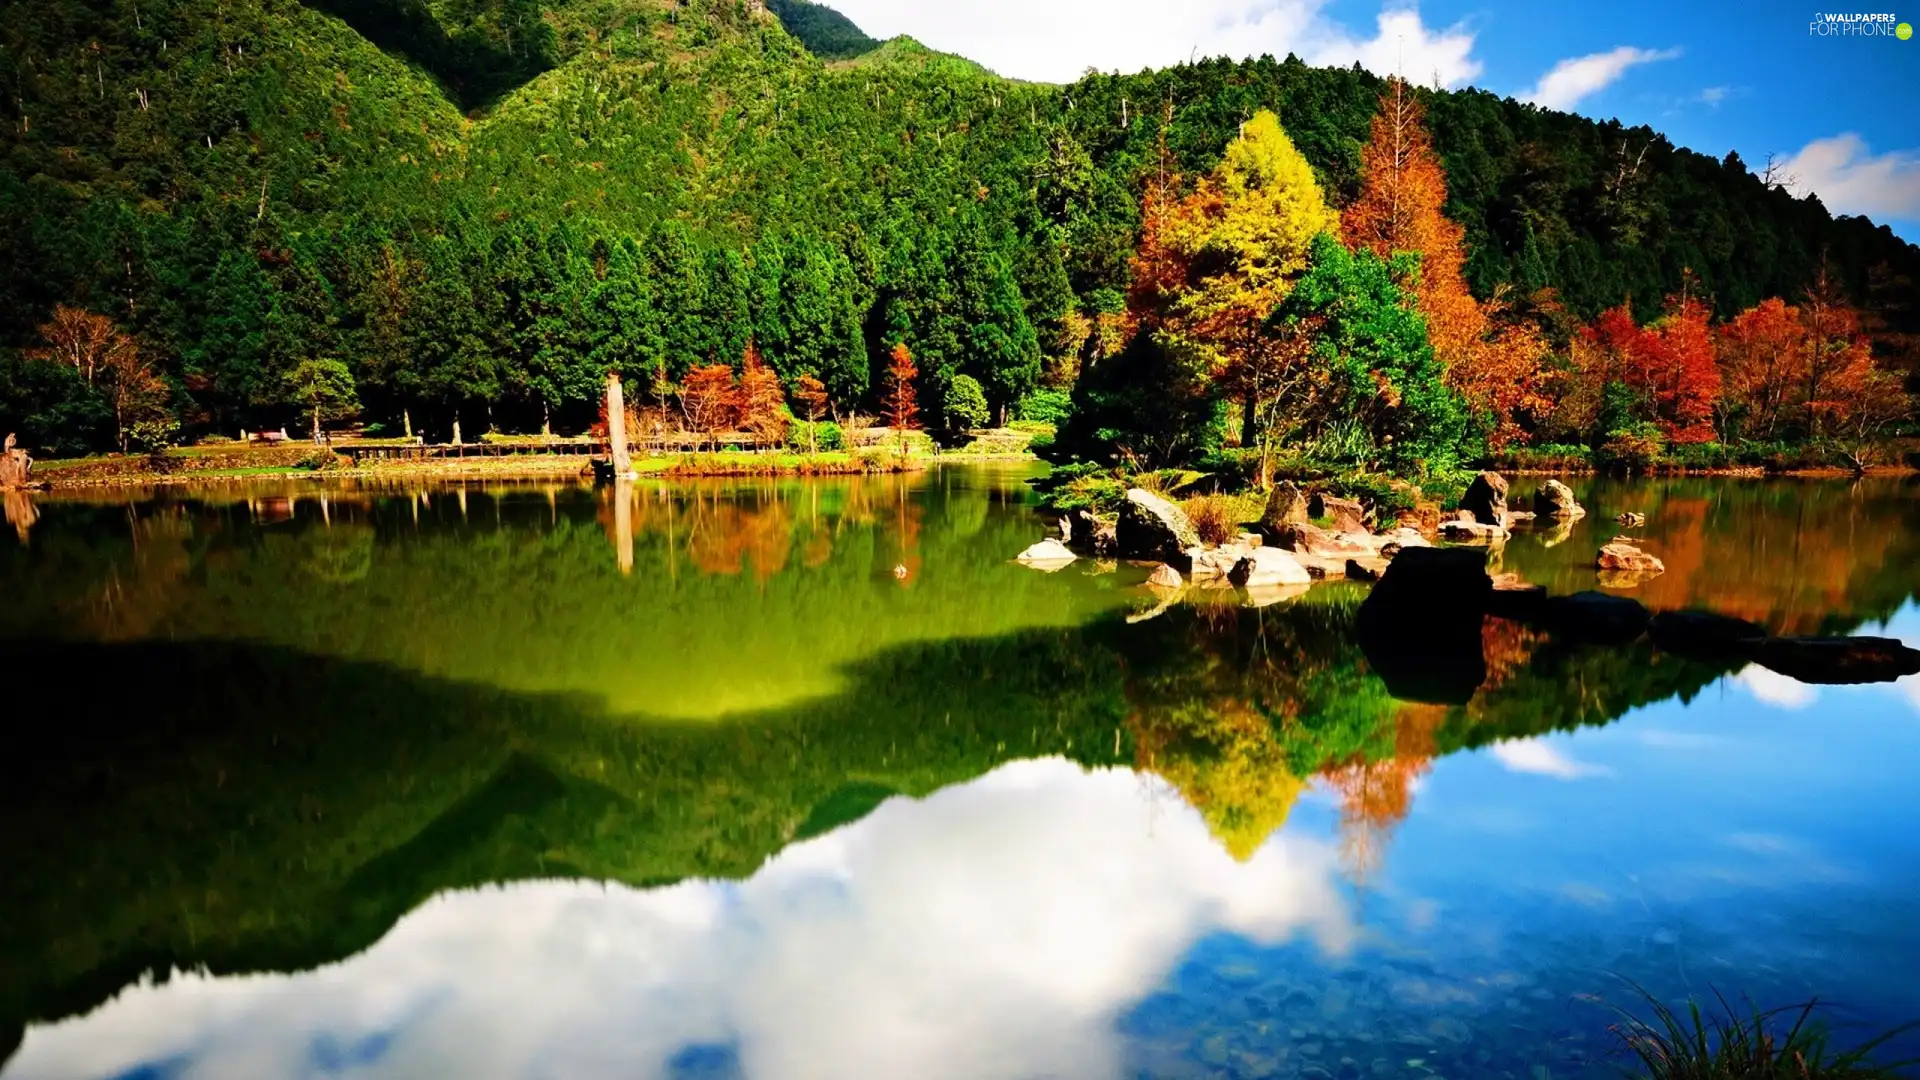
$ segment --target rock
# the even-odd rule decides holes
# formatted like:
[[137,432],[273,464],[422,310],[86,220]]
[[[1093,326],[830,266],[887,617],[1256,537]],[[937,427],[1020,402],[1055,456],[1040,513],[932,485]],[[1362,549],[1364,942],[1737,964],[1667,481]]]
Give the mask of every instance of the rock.
[[1057,539],[1049,538],[1036,543],[1020,553],[1016,560],[1023,565],[1050,572],[1063,568],[1075,561],[1076,555]]
[[25,450],[16,449],[16,436],[10,433],[5,438],[0,454],[0,489],[25,489],[31,485],[32,460]]
[[1244,532],[1237,535],[1235,545],[1249,550],[1264,547],[1264,538],[1262,534],[1255,532]]
[[1624,512],[1615,519],[1618,524],[1631,528],[1636,528],[1644,526],[1647,520],[1644,515],[1631,512]]
[[1663,611],[1654,615],[1650,621],[1649,634],[1656,648],[1680,656],[1706,660],[1722,659],[1743,656],[1757,648],[1767,635],[1763,627],[1742,619],[1701,611]]
[[1279,534],[1277,546],[1297,554],[1344,558],[1360,555],[1372,556],[1376,549],[1365,539],[1356,540],[1350,537],[1334,534],[1307,523],[1291,523]]
[[1536,517],[1542,519],[1577,519],[1585,516],[1585,510],[1578,503],[1571,488],[1559,480],[1550,479],[1543,482],[1536,490],[1532,499],[1531,508]]
[[1442,523],[1439,532],[1442,539],[1457,543],[1492,543],[1506,539],[1510,533],[1502,526],[1475,521],[1456,520]]
[[1664,572],[1665,566],[1659,559],[1624,541],[1617,540],[1602,547],[1595,564],[1599,570],[1624,572],[1639,575],[1656,575]]
[[1309,517],[1306,499],[1297,486],[1289,482],[1276,483],[1270,491],[1259,525],[1262,531],[1269,535],[1278,536],[1287,524],[1298,522],[1305,523]]
[[1509,510],[1506,515],[1508,526],[1518,523],[1532,523],[1537,515],[1530,511],[1523,511]]
[[1377,550],[1381,557],[1391,559],[1405,549],[1419,547],[1431,547],[1430,543],[1418,529],[1408,526],[1402,526],[1390,532],[1382,535]]
[[1249,589],[1310,584],[1311,579],[1306,569],[1289,553],[1277,549],[1260,548],[1249,551],[1235,563],[1228,577],[1234,585]]
[[1366,559],[1350,558],[1345,563],[1345,575],[1350,580],[1364,582],[1377,582],[1384,574],[1389,565],[1388,560],[1377,558]]
[[1541,606],[1540,621],[1552,632],[1583,641],[1608,644],[1625,644],[1638,639],[1648,626],[1650,617],[1646,608],[1633,599],[1589,591],[1570,596],[1550,598]]
[[1101,519],[1087,509],[1079,509],[1071,513],[1068,518],[1070,530],[1069,544],[1081,551],[1099,555],[1115,555],[1118,550],[1115,524]]
[[1407,548],[1394,558],[1361,606],[1357,621],[1359,643],[1370,664],[1395,698],[1444,704],[1461,704],[1469,700],[1486,677],[1481,631],[1482,618],[1493,583],[1486,573],[1486,553],[1472,548]]
[[1345,577],[1348,556],[1340,556],[1301,554],[1294,554],[1296,559],[1314,580],[1337,580]]
[[1180,557],[1185,550],[1200,546],[1200,538],[1184,512],[1170,501],[1140,488],[1128,489],[1120,513],[1116,531],[1119,553],[1124,557],[1171,561]]
[[1356,500],[1343,498],[1316,492],[1308,501],[1308,515],[1314,519],[1332,519],[1334,531],[1340,533],[1367,531],[1364,506]]
[[1482,524],[1503,527],[1506,523],[1508,487],[1506,480],[1497,473],[1486,471],[1478,474],[1468,487],[1460,505],[1462,510],[1471,514],[1474,520]]
[[1920,652],[1895,639],[1869,637],[1797,638],[1766,639],[1758,648],[1758,662],[1766,668],[1804,683],[1827,685],[1846,685],[1890,682],[1920,673]]
[[1150,587],[1157,589],[1179,589],[1183,587],[1184,583],[1181,575],[1174,567],[1161,563],[1150,575],[1145,584]]
[[1244,606],[1252,608],[1262,608],[1303,595],[1310,591],[1310,585],[1277,585],[1275,586],[1251,586],[1242,590]]
[[1197,582],[1206,579],[1227,579],[1235,564],[1246,554],[1248,549],[1232,548],[1211,548],[1198,547],[1189,549],[1183,553],[1189,576]]
[[1530,622],[1539,619],[1548,594],[1544,587],[1527,583],[1515,574],[1499,574],[1492,578],[1492,590],[1488,598],[1487,613],[1498,617]]

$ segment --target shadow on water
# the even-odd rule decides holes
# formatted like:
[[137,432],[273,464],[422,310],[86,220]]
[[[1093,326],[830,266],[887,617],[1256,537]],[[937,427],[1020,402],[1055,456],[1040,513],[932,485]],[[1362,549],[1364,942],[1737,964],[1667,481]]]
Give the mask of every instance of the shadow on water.
[[[58,568],[85,587],[23,591],[0,654],[0,684],[15,688],[0,786],[0,1050],[10,1052],[27,1023],[88,1011],[143,975],[311,970],[371,947],[402,916],[439,891],[552,876],[655,886],[692,877],[743,878],[788,844],[857,820],[892,795],[920,796],[1026,756],[1062,755],[1085,766],[1125,765],[1159,774],[1203,817],[1218,842],[1238,859],[1251,856],[1311,782],[1337,796],[1345,851],[1356,880],[1375,870],[1432,759],[1495,741],[1606,723],[1669,698],[1688,699],[1744,662],[1657,651],[1646,638],[1606,648],[1503,619],[1474,619],[1460,647],[1474,686],[1440,698],[1406,692],[1389,664],[1360,647],[1364,591],[1325,586],[1287,604],[1242,607],[1236,593],[1203,594],[1149,621],[1129,624],[1126,568],[1081,567],[1073,580],[1003,567],[1030,519],[997,521],[974,494],[916,505],[901,492],[806,489],[805,496],[716,488],[700,496],[635,502],[628,524],[641,566],[657,575],[669,557],[691,557],[677,585],[618,600],[620,530],[608,505],[442,499],[400,523],[334,503],[321,526],[289,509],[252,510],[255,526],[187,527],[161,509],[97,506],[35,534],[32,569]],[[756,566],[812,567],[822,578],[796,595],[837,598],[845,613],[781,629],[818,647],[815,664],[833,670],[804,694],[771,693],[692,725],[623,682],[599,694],[589,665],[547,690],[510,651],[525,624],[490,625],[553,591],[585,611],[553,613],[561,645],[580,649],[614,626],[618,657],[698,628],[666,622],[695,603],[785,618]],[[1913,581],[1894,562],[1855,575],[1840,590],[1851,619],[1886,617],[1911,594]],[[400,649],[346,610],[441,631],[486,663],[440,665]],[[965,636],[874,630],[900,616],[890,597],[934,604]],[[182,611],[220,611],[246,637],[180,634]],[[943,606],[1029,589],[996,621]],[[942,580],[944,566],[993,553],[980,575]],[[267,597],[310,609],[262,619],[248,604]],[[698,662],[699,641],[675,649],[650,672]],[[48,636],[43,616],[85,626],[83,640]],[[1101,599],[1035,619],[1078,589]],[[811,497],[835,490],[838,509],[810,520]],[[95,531],[130,537],[102,563]],[[728,629],[753,660],[754,626]],[[918,559],[904,587],[883,569]]]

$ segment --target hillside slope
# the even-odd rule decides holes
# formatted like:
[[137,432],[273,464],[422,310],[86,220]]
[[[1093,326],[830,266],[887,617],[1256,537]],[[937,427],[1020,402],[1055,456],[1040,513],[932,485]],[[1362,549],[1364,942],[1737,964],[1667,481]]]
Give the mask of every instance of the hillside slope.
[[[734,359],[751,333],[783,376],[836,371],[848,407],[860,404],[889,340],[906,340],[922,362],[929,406],[961,372],[980,379],[996,407],[1011,405],[1049,358],[1075,351],[1077,329],[1124,293],[1143,185],[1162,134],[1181,173],[1203,174],[1256,108],[1274,108],[1336,206],[1357,192],[1359,153],[1381,84],[1369,74],[1284,60],[1210,61],[1131,76],[1091,75],[1067,87],[1016,83],[902,37],[879,45],[826,8],[791,0],[487,0],[191,0],[153,11],[130,0],[23,0],[1,30],[0,195],[0,347],[29,347],[57,302],[108,314],[135,336],[171,384],[188,429],[282,422],[285,379],[306,359],[334,357],[350,366],[365,412],[386,420],[414,411],[442,426],[463,412],[522,427],[559,412],[581,423],[588,391],[609,364],[681,374],[694,363]],[[1659,135],[1466,91],[1424,93],[1478,295],[1552,287],[1579,318],[1628,299],[1646,316],[1691,272],[1723,317],[1769,295],[1798,296],[1821,265],[1897,330],[1918,331],[1920,251],[1880,227],[1764,184],[1740,163],[1679,150]],[[40,398],[0,395],[0,419],[46,442],[57,411]]]

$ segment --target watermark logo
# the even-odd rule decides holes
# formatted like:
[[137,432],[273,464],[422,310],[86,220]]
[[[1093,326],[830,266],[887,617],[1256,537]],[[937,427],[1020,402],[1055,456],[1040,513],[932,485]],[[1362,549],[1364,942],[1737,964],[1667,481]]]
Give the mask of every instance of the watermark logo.
[[1892,13],[1816,12],[1809,24],[1809,35],[1821,37],[1894,37],[1904,41],[1910,39],[1913,32],[1910,24],[1898,21]]

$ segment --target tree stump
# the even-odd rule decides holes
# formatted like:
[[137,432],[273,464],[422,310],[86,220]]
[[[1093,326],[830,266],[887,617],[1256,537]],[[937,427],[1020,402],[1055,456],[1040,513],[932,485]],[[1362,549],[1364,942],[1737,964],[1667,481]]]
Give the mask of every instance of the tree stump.
[[8,433],[4,441],[4,448],[0,450],[0,489],[24,489],[30,485],[32,460],[26,451],[16,448],[16,436]]

